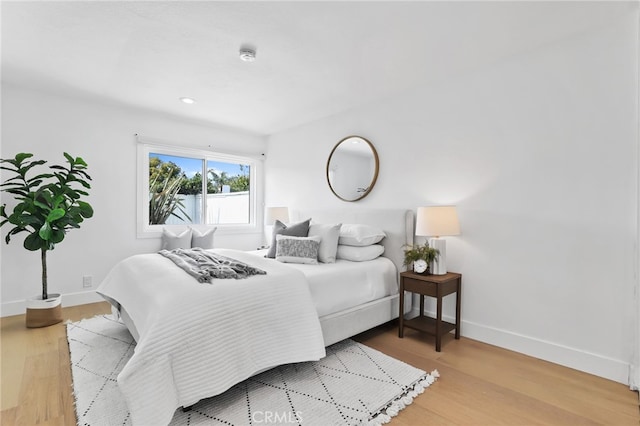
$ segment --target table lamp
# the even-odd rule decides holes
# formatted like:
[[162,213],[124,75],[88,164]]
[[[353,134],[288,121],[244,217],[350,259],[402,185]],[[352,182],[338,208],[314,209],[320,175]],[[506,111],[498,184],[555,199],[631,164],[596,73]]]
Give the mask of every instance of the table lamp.
[[416,227],[416,235],[432,237],[428,241],[430,247],[439,250],[439,257],[430,265],[431,273],[435,275],[443,275],[447,273],[446,264],[446,240],[438,237],[445,236],[460,235],[460,227],[455,206],[433,206],[429,207],[419,207],[417,212]]
[[288,207],[267,207],[265,210],[265,217],[264,221],[265,225],[265,236],[267,240],[267,245],[264,245],[260,248],[265,248],[269,247],[270,242],[272,242],[274,237],[273,235],[274,225],[277,220],[285,224],[289,222],[289,216]]
[[267,207],[265,217],[265,224],[270,226],[274,225],[276,220],[279,220],[284,223],[289,223],[289,218],[288,207]]

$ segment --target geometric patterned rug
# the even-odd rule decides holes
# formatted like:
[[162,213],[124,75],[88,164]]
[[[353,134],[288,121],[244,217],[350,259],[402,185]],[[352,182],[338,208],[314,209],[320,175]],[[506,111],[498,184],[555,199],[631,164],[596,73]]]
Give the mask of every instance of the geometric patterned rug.
[[[319,361],[283,365],[264,372],[234,386],[223,394],[200,401],[189,411],[176,410],[170,425],[255,425],[294,424],[306,426],[351,425],[377,425],[386,423],[439,377],[437,370],[429,374],[359,343],[346,339],[327,348],[327,356]],[[69,344],[77,420],[78,426],[131,425],[127,406],[117,386],[117,376],[135,350],[135,341],[122,323],[106,315],[67,324],[67,337]]]

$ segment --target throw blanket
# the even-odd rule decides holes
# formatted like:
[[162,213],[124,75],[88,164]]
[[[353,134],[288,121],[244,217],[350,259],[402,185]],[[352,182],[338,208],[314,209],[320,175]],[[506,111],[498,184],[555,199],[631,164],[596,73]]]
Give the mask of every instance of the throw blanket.
[[214,285],[202,285],[186,274],[170,260],[156,253],[132,256],[116,264],[96,291],[116,306],[121,306],[128,314],[138,335],[136,350],[116,379],[130,411],[133,425],[165,425],[169,423],[177,407],[191,405],[202,399],[219,394],[256,373],[279,365],[321,359],[325,354],[323,335],[306,279],[303,273],[284,264],[249,253],[225,249],[213,249],[215,253],[253,265],[266,271],[267,275],[255,275],[240,281],[214,279]]
[[201,248],[188,249],[162,250],[157,253],[171,260],[179,267],[202,283],[206,282],[211,283],[212,278],[231,279],[229,278],[239,279],[254,275],[265,275],[265,271],[251,266],[247,264],[215,253],[210,251],[206,251]]

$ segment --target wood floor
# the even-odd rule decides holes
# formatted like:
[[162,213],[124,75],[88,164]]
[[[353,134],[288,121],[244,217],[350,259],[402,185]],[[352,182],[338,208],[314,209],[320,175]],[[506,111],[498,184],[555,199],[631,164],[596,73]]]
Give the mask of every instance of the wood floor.
[[[392,421],[391,425],[552,425],[639,425],[640,417],[637,393],[630,391],[627,386],[465,338],[455,341],[452,335],[444,338],[442,352],[435,352],[433,338],[408,330],[404,339],[398,339],[396,326],[388,324],[357,336],[357,340],[396,358],[427,371],[438,369],[442,377]],[[1,425],[75,425],[68,347],[63,323],[41,329],[25,329],[23,316],[1,318]],[[64,317],[73,321],[111,311],[106,303],[64,308]]]

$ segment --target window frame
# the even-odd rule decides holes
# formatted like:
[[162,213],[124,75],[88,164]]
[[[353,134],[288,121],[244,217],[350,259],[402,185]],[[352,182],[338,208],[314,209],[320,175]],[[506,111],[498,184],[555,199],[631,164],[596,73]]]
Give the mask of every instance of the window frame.
[[[191,226],[200,229],[217,228],[216,234],[254,233],[259,231],[258,226],[257,208],[258,200],[258,176],[261,171],[262,160],[251,156],[230,154],[198,149],[148,143],[139,143],[137,149],[137,238],[155,238],[161,236],[163,228],[181,230]],[[155,225],[149,224],[149,155],[152,153],[200,159],[205,161],[205,168],[208,161],[216,161],[229,162],[249,165],[250,173],[249,224],[207,224],[203,223],[183,224],[169,224]],[[203,179],[203,194],[206,188],[206,179]],[[203,206],[204,217],[206,217],[206,206]]]

